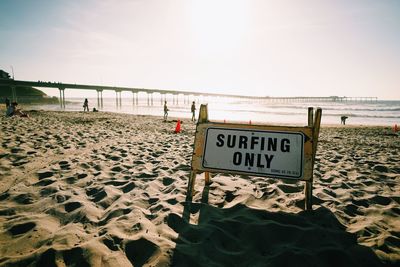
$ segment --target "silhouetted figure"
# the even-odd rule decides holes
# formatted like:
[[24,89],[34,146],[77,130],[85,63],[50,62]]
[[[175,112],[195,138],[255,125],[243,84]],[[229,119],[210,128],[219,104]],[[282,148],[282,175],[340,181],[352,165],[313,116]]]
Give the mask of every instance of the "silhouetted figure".
[[346,121],[346,119],[349,117],[345,116],[341,116],[341,124],[345,125]]
[[164,104],[164,121],[166,121],[168,116],[168,112],[169,110],[167,106],[167,101],[165,101]]
[[5,104],[7,109],[10,105],[10,101],[6,96],[5,100]]
[[94,112],[98,112],[98,110],[94,107],[92,111]]
[[193,101],[192,104],[191,108],[192,116],[191,120],[194,121],[195,121],[195,113],[196,109],[195,105],[195,101]]
[[9,117],[13,116],[15,113],[16,108],[16,104],[14,104],[14,101],[10,106],[9,104],[6,110],[6,116]]
[[19,109],[17,109],[18,102],[12,102],[8,107],[6,111],[6,116],[9,117],[13,116],[28,117],[28,114],[27,114],[23,112]]
[[88,100],[89,99],[85,98],[83,106],[84,110],[84,112],[87,111],[89,112]]

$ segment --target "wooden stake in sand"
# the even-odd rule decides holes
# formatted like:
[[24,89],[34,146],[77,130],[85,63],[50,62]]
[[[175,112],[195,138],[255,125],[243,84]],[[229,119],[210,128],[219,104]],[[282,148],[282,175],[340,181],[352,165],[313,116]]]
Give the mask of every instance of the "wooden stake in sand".
[[313,108],[308,108],[308,125],[303,127],[224,123],[209,122],[208,117],[207,105],[201,105],[196,130],[194,149],[192,160],[192,169],[189,179],[186,200],[191,203],[197,173],[205,171],[205,183],[210,184],[210,172],[270,177],[273,178],[301,180],[305,181],[305,210],[312,210],[312,193],[313,169],[318,140],[322,110],[318,108],[315,113],[315,121]]

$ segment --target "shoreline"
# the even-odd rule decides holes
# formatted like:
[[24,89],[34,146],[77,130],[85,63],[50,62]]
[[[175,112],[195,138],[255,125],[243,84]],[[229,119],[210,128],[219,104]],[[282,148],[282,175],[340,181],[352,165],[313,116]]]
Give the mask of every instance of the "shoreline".
[[[307,103],[276,105],[270,106],[258,103],[251,104],[243,102],[236,103],[226,102],[219,102],[221,103],[209,102],[209,116],[211,120],[221,120],[234,121],[246,123],[263,123],[282,124],[305,125],[307,122],[307,107],[311,105],[319,106],[323,109],[322,124],[327,124],[340,125],[340,116],[344,115],[348,117],[347,124],[356,126],[361,125],[384,126],[393,127],[398,122],[400,103],[387,105],[383,104],[369,105],[360,105],[352,104],[344,106],[337,106],[324,103]],[[104,103],[102,110],[118,113],[133,114],[141,114],[161,116],[163,115],[162,105],[157,101],[153,106],[140,101],[134,105],[128,99],[124,99],[121,107],[117,108],[114,101]],[[179,118],[191,118],[190,107],[181,102],[179,103],[169,103],[170,114],[168,115]],[[57,111],[62,111],[59,105],[26,105],[25,109],[37,109]],[[82,103],[79,101],[67,105],[65,110],[78,111],[82,111]],[[90,106],[97,108],[96,101],[89,101]]]
[[[303,262],[320,266],[351,264],[355,266],[394,266],[400,262],[400,226],[397,219],[400,214],[400,167],[400,141],[398,136],[384,135],[385,126],[321,125],[321,130],[314,172],[314,210],[310,212],[301,211],[304,204],[304,182],[238,175],[212,174],[212,185],[204,188],[204,175],[198,175],[193,203],[190,207],[184,205],[196,124],[184,118],[181,134],[174,134],[176,117],[164,123],[161,116],[140,115],[106,112],[35,111],[27,118],[1,118],[0,177],[0,266],[54,263],[99,266],[126,266],[147,264],[157,266],[183,266],[187,264],[206,266],[211,262],[225,266],[235,264],[239,266],[266,264],[272,266],[293,265]],[[190,225],[182,218],[187,215],[190,219]]]
[[[358,128],[362,127],[371,128],[380,128],[392,130],[395,125],[384,125],[362,124],[349,124],[343,125],[339,123],[321,123],[321,127],[334,128]],[[87,112],[72,110],[55,110],[33,109],[23,109],[26,113],[39,112],[70,113],[75,114],[73,113],[83,114],[90,113],[94,113],[91,111]],[[163,117],[162,115],[142,114],[134,114],[125,112],[109,111],[103,111],[99,110],[98,113],[101,114],[120,114],[128,116],[146,116],[158,119],[162,119]],[[286,123],[262,122],[252,121],[252,125],[260,125],[283,126],[307,126],[306,121],[303,123]],[[185,117],[181,118],[179,117],[169,116],[169,121],[175,121],[175,122],[179,119],[182,121],[191,121],[189,117]],[[236,121],[232,120],[227,120],[226,123],[243,124],[249,124],[249,121],[238,120]],[[4,106],[0,106],[0,114],[5,114],[5,110]],[[223,123],[225,120],[209,120],[212,122]],[[198,117],[196,116],[196,122]],[[20,105],[23,106],[24,104]],[[400,124],[399,127],[400,130]]]

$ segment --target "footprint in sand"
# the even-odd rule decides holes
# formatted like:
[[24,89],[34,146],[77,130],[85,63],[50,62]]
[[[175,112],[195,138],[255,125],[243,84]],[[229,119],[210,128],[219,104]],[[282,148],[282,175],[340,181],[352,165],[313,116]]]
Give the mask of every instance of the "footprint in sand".
[[138,178],[152,178],[157,177],[157,174],[151,173],[147,173],[143,172],[136,177]]
[[187,172],[191,170],[191,169],[190,165],[182,164],[180,164],[178,165],[171,170],[176,171],[187,171]]
[[371,198],[370,197],[370,201],[377,204],[385,206],[389,205],[391,202],[391,198],[383,196],[375,196]]
[[[60,266],[74,266],[78,262],[80,267],[87,267],[91,266],[87,261],[85,257],[85,255],[88,253],[83,250],[83,249],[79,247],[75,247],[75,248],[68,250],[66,250],[62,252],[64,264]],[[57,258],[57,262],[61,261],[59,260],[61,259]],[[37,265],[40,266],[42,265]]]
[[98,171],[101,171],[102,169],[102,167],[98,164],[97,164],[93,166],[94,169]]
[[53,176],[55,174],[51,171],[47,170],[45,170],[37,172],[37,174],[39,178],[39,180]]
[[14,161],[13,161],[12,165],[16,167],[21,166],[30,162],[24,158],[27,156],[23,156],[23,158],[18,159]]
[[115,180],[111,181],[107,181],[103,184],[108,185],[118,186],[125,185],[127,182],[128,184],[128,181],[122,180],[123,181],[119,180]]
[[107,194],[104,189],[104,188],[101,189],[93,188],[88,190],[87,189],[86,194],[90,197],[91,197],[94,202],[99,202],[107,196]]
[[30,204],[34,203],[34,199],[33,195],[32,195],[28,193],[26,194],[21,194],[14,197],[14,199],[17,203],[22,204]]
[[175,180],[169,177],[164,177],[162,181],[163,185],[166,186],[167,186],[173,183],[174,181]]
[[388,168],[386,166],[380,165],[376,165],[372,168],[376,171],[379,172],[386,173],[388,172]]
[[68,161],[61,161],[58,163],[60,166],[60,168],[65,170],[70,169],[70,165]]
[[150,205],[152,205],[156,203],[161,199],[158,198],[150,198],[147,200]]
[[86,163],[81,163],[80,166],[81,167],[84,169],[89,169],[91,166]]
[[120,161],[122,158],[119,156],[114,155],[110,155],[109,157],[108,155],[108,158],[114,161]]
[[83,205],[79,202],[68,202],[70,203],[66,203],[64,207],[66,212],[68,212],[68,213],[73,211],[81,207]]
[[120,245],[123,239],[120,238],[116,236],[105,236],[102,241],[110,250],[114,251],[118,251],[120,249]]
[[116,172],[120,172],[124,169],[120,166],[118,165],[116,166],[112,168],[111,167],[111,171]]
[[352,217],[353,217],[357,215],[364,215],[362,214],[364,213],[359,211],[359,207],[353,204],[347,204],[344,208],[344,212],[348,215]]
[[144,238],[143,238],[136,240],[127,242],[125,245],[125,253],[128,259],[132,264],[134,266],[140,266],[144,265],[153,254],[160,250],[160,248],[155,244],[148,240]]
[[46,187],[40,190],[40,194],[43,198],[44,197],[57,193],[59,191],[58,187],[51,186],[47,186],[49,187]]
[[36,225],[34,222],[28,222],[26,223],[15,225],[8,230],[13,236],[20,235],[28,232],[37,226]]
[[86,178],[88,175],[85,173],[80,173],[82,174],[77,174],[77,178],[80,179]]
[[172,198],[165,201],[168,201],[166,202],[172,205],[176,205],[178,202],[179,201],[175,198]]
[[0,195],[0,201],[6,200],[10,195],[9,193],[5,192],[1,194]]
[[55,182],[57,180],[51,179],[45,179],[41,180],[38,182],[33,185],[35,186],[46,186],[51,184]]
[[125,193],[127,193],[131,191],[136,187],[134,183],[135,182],[131,182],[121,188],[121,190]]
[[5,210],[0,210],[0,216],[14,216],[16,213],[14,209],[3,209]]
[[293,186],[282,184],[278,184],[277,187],[283,191],[285,193],[296,193],[301,192],[303,191],[303,187],[299,186]]
[[24,149],[18,147],[14,147],[12,148],[11,149],[11,153],[13,153],[16,154],[14,153],[24,152]]
[[73,176],[69,177],[65,178],[65,179],[68,184],[74,184],[77,180],[77,178]]
[[71,197],[72,196],[64,195],[55,195],[57,196],[52,196],[56,199],[57,203],[62,203],[70,199]]
[[225,201],[229,202],[233,201],[236,197],[238,195],[235,195],[233,191],[227,191],[225,195]]

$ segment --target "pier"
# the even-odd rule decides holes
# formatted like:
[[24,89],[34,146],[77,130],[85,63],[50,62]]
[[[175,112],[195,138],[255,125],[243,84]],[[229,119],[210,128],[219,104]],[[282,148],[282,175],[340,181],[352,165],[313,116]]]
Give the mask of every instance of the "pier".
[[341,97],[337,96],[321,97],[302,97],[298,96],[300,97],[267,97],[261,98],[265,101],[276,102],[375,102],[379,99],[376,97],[347,97],[345,96]]
[[260,103],[283,102],[281,103],[298,102],[376,102],[378,97],[348,97],[344,96],[314,97],[267,97],[225,94],[211,93],[206,93],[191,91],[154,89],[123,87],[96,85],[75,84],[54,82],[34,81],[28,81],[8,79],[0,79],[0,85],[6,85],[12,87],[12,100],[17,102],[17,92],[16,87],[54,88],[59,90],[59,100],[61,108],[65,108],[66,105],[65,90],[93,90],[97,92],[97,105],[99,109],[103,108],[103,91],[107,90],[115,92],[116,98],[116,107],[118,108],[122,106],[122,101],[121,92],[126,91],[132,93],[132,105],[139,105],[139,93],[143,93],[147,94],[147,106],[154,105],[154,94],[159,94],[161,105],[166,101],[168,95],[172,96],[173,105],[179,105],[179,95],[183,96],[183,100],[184,104],[188,104],[192,101],[198,101],[206,97],[221,98],[219,97],[252,101]]

